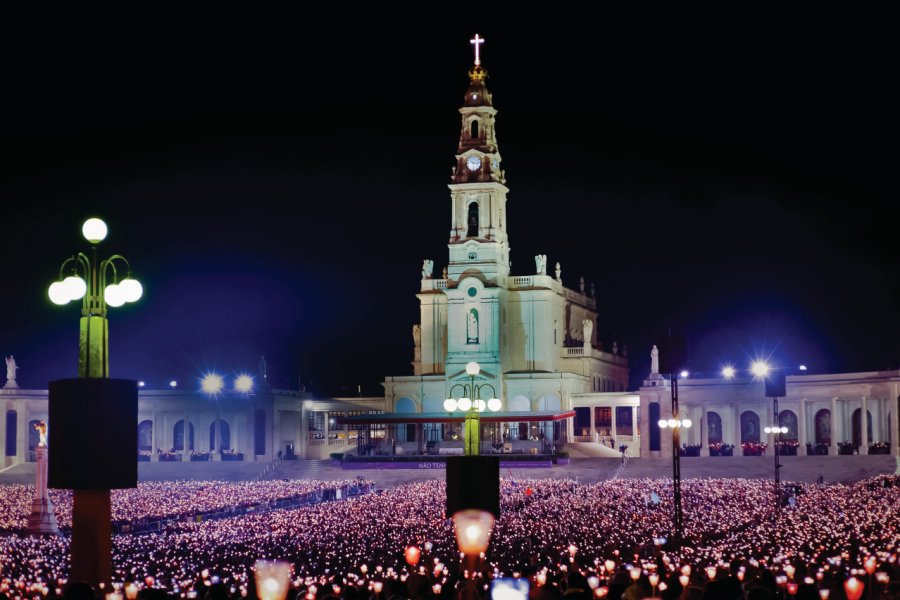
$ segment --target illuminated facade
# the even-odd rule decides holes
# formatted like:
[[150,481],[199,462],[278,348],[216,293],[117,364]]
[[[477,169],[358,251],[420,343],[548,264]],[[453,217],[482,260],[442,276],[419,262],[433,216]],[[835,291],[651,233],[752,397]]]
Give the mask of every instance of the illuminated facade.
[[[486,84],[487,73],[477,62],[469,72],[470,82],[461,109],[460,135],[449,187],[451,211],[447,264],[441,275],[436,275],[432,259],[424,260],[419,294],[420,320],[413,328],[413,374],[385,378],[385,410],[390,413],[441,413],[445,398],[459,398],[467,378],[464,365],[473,360],[481,366],[480,382],[502,401],[502,412],[569,411],[572,395],[595,391],[623,391],[628,381],[628,359],[615,347],[605,352],[598,343],[596,326],[598,316],[593,285],[587,291],[582,277],[577,290],[565,287],[559,262],[549,273],[546,255],[536,256],[533,273],[517,275],[510,273],[510,240],[507,230],[507,186],[495,128],[497,112]],[[559,425],[554,431],[544,430],[545,438],[562,439]],[[571,420],[567,420],[568,432],[571,436]],[[401,442],[409,441],[401,431]],[[527,433],[517,432],[524,440]]]

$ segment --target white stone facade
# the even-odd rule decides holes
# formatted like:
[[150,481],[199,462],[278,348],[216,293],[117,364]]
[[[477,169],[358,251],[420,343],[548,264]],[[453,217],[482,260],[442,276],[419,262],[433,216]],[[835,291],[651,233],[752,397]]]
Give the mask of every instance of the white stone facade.
[[595,298],[586,294],[582,284],[579,291],[566,288],[560,278],[546,274],[546,256],[534,274],[512,275],[510,271],[506,200],[508,192],[505,172],[501,168],[495,128],[497,112],[484,82],[483,71],[473,70],[461,113],[461,132],[450,186],[451,221],[447,263],[443,278],[423,277],[418,295],[420,306],[419,322],[414,330],[413,374],[384,379],[386,412],[441,412],[445,398],[461,396],[460,385],[468,382],[464,366],[471,361],[479,362],[482,374],[479,382],[486,384],[492,395],[501,399],[503,411],[569,410],[572,396],[586,392],[624,390],[628,379],[627,357],[601,350],[597,338],[597,315]]

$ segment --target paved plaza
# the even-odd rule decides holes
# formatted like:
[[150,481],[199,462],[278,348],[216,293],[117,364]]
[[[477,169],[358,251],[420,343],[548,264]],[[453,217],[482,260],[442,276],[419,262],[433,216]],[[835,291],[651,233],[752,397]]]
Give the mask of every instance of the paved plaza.
[[[144,481],[205,480],[245,481],[260,478],[337,480],[360,475],[375,481],[380,490],[407,483],[444,477],[444,469],[382,469],[346,470],[328,460],[320,461],[309,460],[274,463],[227,463],[215,462],[173,463],[139,463],[139,480]],[[572,459],[569,465],[546,468],[504,468],[501,475],[515,479],[532,478],[577,478],[579,482],[590,483],[612,479],[662,478],[671,476],[671,461],[663,458],[631,458],[623,468],[619,459],[593,458],[589,459]],[[815,456],[811,457],[782,457],[782,479],[813,483],[821,474],[826,482],[850,483],[881,474],[900,474],[900,459],[889,456],[852,456],[838,457]],[[683,478],[733,477],[737,478],[766,479],[773,477],[773,458],[764,457],[695,457],[681,459]],[[0,473],[0,484],[30,484],[34,482],[34,462],[8,468]]]

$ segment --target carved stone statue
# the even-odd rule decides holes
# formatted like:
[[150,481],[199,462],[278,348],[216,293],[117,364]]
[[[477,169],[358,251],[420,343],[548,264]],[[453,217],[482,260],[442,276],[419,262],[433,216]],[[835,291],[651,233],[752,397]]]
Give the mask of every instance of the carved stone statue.
[[585,281],[583,276],[581,276],[579,280],[579,288],[581,293],[584,294],[585,292]]
[[428,259],[424,259],[422,267],[422,279],[428,279],[432,278],[433,268],[434,264],[432,260]]
[[595,284],[592,282],[590,285],[590,294],[592,298],[596,298],[596,291]]
[[443,269],[442,274],[442,278],[445,280],[449,279],[448,278],[448,268],[445,266]]
[[547,259],[546,255],[535,255],[535,262],[536,274],[541,275],[546,275],[546,269]]
[[619,350],[617,341],[614,340],[612,347],[612,353],[615,355],[617,355]]
[[13,356],[12,355],[6,358],[7,372],[7,380],[12,381],[16,381],[16,370],[19,368]]
[[39,446],[47,446],[47,427],[46,422],[42,420],[34,425],[34,429],[38,431],[39,435]]
[[592,340],[593,325],[593,321],[590,319],[584,319],[582,322],[583,336],[583,340],[584,344],[590,344]]
[[421,328],[419,324],[414,324],[412,330],[413,337],[414,341],[414,348],[420,348],[421,344]]
[[651,357],[651,374],[659,374],[659,352],[656,345],[653,345],[650,355]]
[[471,308],[467,317],[467,343],[472,343],[476,344],[479,343],[478,328],[478,314],[476,308]]
[[561,282],[561,266],[559,262],[557,262],[555,266],[555,272],[556,280],[560,282]]
[[9,388],[17,388],[18,386],[16,382],[16,372],[19,368],[13,356],[12,355],[6,358],[7,372],[7,381],[4,387]]

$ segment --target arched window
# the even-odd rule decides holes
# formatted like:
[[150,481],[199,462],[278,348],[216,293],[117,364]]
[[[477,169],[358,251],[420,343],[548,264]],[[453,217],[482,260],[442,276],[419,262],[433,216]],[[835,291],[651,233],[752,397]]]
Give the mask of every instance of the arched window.
[[740,415],[741,433],[741,443],[760,443],[760,436],[759,417],[755,412],[749,411],[745,411]]
[[151,451],[153,450],[152,436],[153,424],[151,420],[144,420],[138,424],[138,450]]
[[707,411],[708,426],[708,440],[709,444],[713,444],[722,443],[722,423],[720,415],[713,411]]
[[787,433],[781,434],[781,439],[785,441],[789,441],[793,442],[798,441],[798,418],[796,414],[789,410],[784,410],[779,412],[779,425],[788,429]]
[[[173,438],[173,450],[178,451],[184,451],[184,420],[182,419],[177,422],[174,427]],[[189,422],[188,450],[194,450],[194,424]]]
[[[861,445],[862,441],[861,418],[861,409],[856,409],[852,414],[851,420],[852,428],[852,441],[854,445]],[[871,411],[867,411],[867,439],[869,444],[879,440],[873,440],[872,416]]]
[[470,136],[472,140],[478,139],[479,135],[479,125],[478,120],[473,120],[471,124],[471,136]]
[[[230,450],[230,427],[227,421],[223,419],[219,419],[220,427],[220,439],[219,450]],[[213,451],[215,448],[215,433],[216,421],[215,420],[210,424],[209,439],[209,448]]]
[[821,409],[816,413],[814,418],[815,434],[815,443],[831,445],[832,434],[831,411],[828,409]]
[[479,228],[479,207],[477,202],[473,202],[469,204],[468,211],[468,226],[467,237],[477,237]]

